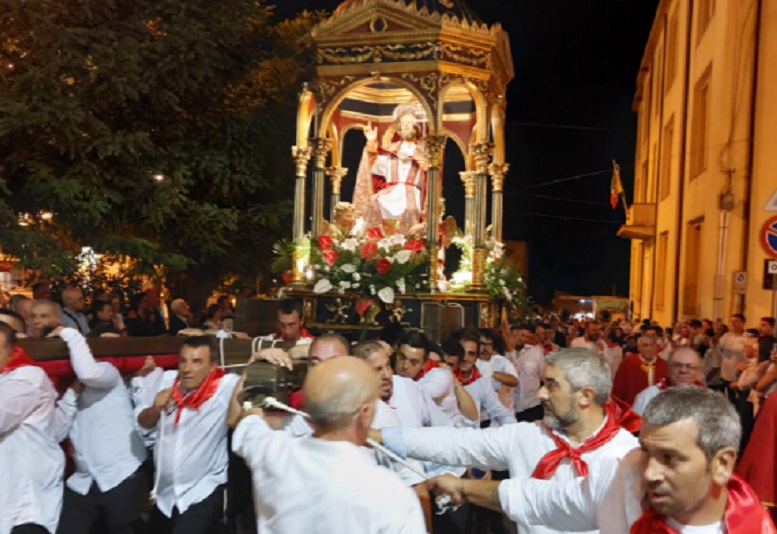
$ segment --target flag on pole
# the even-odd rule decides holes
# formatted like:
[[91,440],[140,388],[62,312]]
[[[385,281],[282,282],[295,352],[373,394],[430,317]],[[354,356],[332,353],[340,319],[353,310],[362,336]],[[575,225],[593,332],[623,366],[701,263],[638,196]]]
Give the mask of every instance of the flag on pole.
[[611,183],[610,200],[611,208],[615,209],[618,203],[618,198],[622,195],[624,191],[622,185],[620,177],[620,169],[618,164],[613,160],[613,173]]

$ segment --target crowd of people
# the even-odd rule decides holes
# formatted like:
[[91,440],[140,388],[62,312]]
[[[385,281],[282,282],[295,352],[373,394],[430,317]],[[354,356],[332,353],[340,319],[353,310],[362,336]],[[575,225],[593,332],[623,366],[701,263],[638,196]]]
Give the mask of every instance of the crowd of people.
[[[354,342],[334,333],[311,334],[304,326],[301,302],[291,299],[278,302],[277,331],[267,338],[285,340],[294,349],[264,348],[248,359],[291,369],[301,356],[309,369],[304,384],[289,394],[288,405],[256,406],[244,400],[247,377],[221,369],[213,335],[186,336],[175,369],[163,370],[151,356],[133,376],[123,376],[113,364],[95,359],[85,339],[99,324],[86,321],[81,290],[66,288],[61,309],[42,294],[32,299],[28,323],[19,308],[0,314],[0,440],[0,534],[171,533],[177,534],[268,533],[544,533],[565,532],[718,534],[777,533],[763,503],[774,503],[774,422],[777,355],[773,318],[763,318],[756,332],[748,332],[744,316],[733,315],[728,326],[695,320],[665,330],[650,322],[561,320],[554,315],[483,330],[467,326],[435,344],[421,331],[387,326],[377,339]],[[67,346],[75,379],[59,392],[42,368],[17,344],[17,335],[60,337]],[[173,300],[164,330],[189,328],[186,310]],[[144,293],[146,313],[135,316],[147,326],[157,324],[158,303]],[[118,328],[108,314],[111,298],[95,298],[94,318]],[[227,311],[209,316],[211,332]]]

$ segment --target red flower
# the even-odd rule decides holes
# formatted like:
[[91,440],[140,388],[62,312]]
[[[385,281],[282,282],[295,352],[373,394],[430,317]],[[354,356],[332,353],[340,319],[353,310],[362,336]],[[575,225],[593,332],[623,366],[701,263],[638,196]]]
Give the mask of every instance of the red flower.
[[376,256],[378,252],[378,245],[374,242],[367,242],[361,249],[361,257],[368,260],[372,260]]
[[359,314],[357,315],[363,316],[372,304],[372,299],[363,299],[356,302],[355,307],[355,311]]
[[391,269],[391,263],[388,259],[384,258],[380,258],[377,262],[377,272],[382,275],[388,274]]
[[282,281],[285,285],[289,285],[291,281],[292,275],[293,274],[289,271],[285,271],[281,276]]
[[424,242],[420,239],[413,239],[406,242],[405,248],[413,252],[418,252],[424,249]]
[[330,250],[333,246],[333,241],[331,237],[327,235],[321,235],[318,239],[318,243],[321,250],[325,251]]
[[367,231],[367,238],[373,241],[376,241],[381,239],[384,237],[382,231],[379,227],[373,227]]
[[330,265],[333,265],[335,262],[339,257],[339,253],[335,251],[330,249],[331,250],[325,250],[323,253],[323,257],[324,261]]

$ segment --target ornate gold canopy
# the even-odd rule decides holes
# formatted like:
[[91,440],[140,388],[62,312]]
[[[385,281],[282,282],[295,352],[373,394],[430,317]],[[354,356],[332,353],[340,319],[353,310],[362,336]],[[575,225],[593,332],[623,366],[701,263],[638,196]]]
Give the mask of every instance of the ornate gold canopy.
[[[348,130],[376,126],[384,139],[388,135],[394,109],[398,104],[417,103],[425,110],[424,136],[431,165],[428,198],[428,220],[437,220],[443,184],[439,180],[440,159],[446,138],[452,139],[462,151],[466,168],[460,173],[465,184],[467,208],[465,231],[473,236],[477,259],[485,238],[488,177],[491,169],[493,198],[491,223],[494,237],[501,241],[502,185],[507,170],[504,151],[505,91],[514,74],[508,36],[499,23],[490,26],[482,22],[462,0],[346,0],[324,21],[312,31],[317,50],[316,79],[304,87],[300,97],[296,143],[293,153],[297,163],[297,193],[295,203],[295,239],[301,239],[305,230],[305,174],[309,157],[314,159],[312,201],[312,232],[315,237],[320,231],[317,221],[323,216],[324,174],[331,176],[331,207],[339,200],[341,178],[347,171],[341,168],[343,141]],[[436,226],[428,224],[428,242],[436,241]],[[477,264],[474,269],[475,287],[479,276]]]

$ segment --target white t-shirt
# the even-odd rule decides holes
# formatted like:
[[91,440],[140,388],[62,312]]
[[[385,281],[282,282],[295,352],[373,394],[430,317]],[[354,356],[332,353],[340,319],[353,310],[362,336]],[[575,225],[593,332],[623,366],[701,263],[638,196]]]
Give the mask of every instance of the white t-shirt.
[[683,525],[670,518],[667,521],[668,526],[676,530],[680,534],[725,534],[725,527],[724,522],[720,521],[707,525],[694,526],[688,525]]

